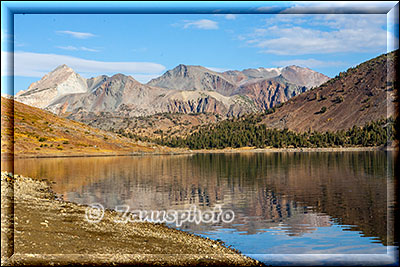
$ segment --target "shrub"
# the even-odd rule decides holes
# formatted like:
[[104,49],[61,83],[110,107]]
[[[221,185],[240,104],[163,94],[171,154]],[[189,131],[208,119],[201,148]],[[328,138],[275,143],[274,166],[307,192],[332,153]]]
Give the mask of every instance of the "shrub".
[[361,102],[362,103],[367,103],[370,99],[370,97],[368,97]]
[[343,96],[337,96],[332,102],[336,103],[340,103],[344,101],[344,100]]

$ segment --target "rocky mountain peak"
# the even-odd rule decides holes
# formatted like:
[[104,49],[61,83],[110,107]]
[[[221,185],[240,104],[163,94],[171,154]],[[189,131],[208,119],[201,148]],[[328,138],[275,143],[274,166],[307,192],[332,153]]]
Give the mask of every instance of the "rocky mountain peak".
[[71,72],[75,73],[75,71],[71,68],[65,64],[61,64],[63,65],[60,65],[57,67],[47,75],[53,74],[59,72]]
[[175,69],[170,70],[171,73],[175,75],[184,76],[182,77],[187,77],[188,75],[195,76],[199,75],[201,73],[208,72],[212,73],[214,72],[204,67],[196,65],[191,65],[179,64],[179,65],[174,68]]
[[180,64],[178,65],[173,69],[181,70],[182,69],[187,69],[187,65],[183,64]]
[[80,93],[85,93],[88,89],[86,79],[82,77],[78,74],[71,68],[64,64],[59,66],[52,71],[47,74],[40,80],[31,84],[27,90],[18,92],[16,95],[16,100],[35,107],[44,108],[48,106],[51,102],[60,97],[67,94]]
[[160,77],[153,79],[147,83],[147,85],[164,88],[170,90],[208,91],[215,91],[220,93],[225,96],[230,95],[232,91],[236,88],[236,85],[226,78],[222,73],[218,73],[201,66],[195,65],[188,65],[180,64],[173,69],[168,71]]
[[180,64],[178,65],[170,71],[173,73],[176,74],[183,74],[187,72],[188,70],[188,66],[183,64]]
[[281,73],[282,68],[266,68],[260,67],[255,69],[253,68],[245,69],[241,72],[245,75],[250,79],[257,78],[255,79],[260,78],[267,79],[275,77],[280,75]]
[[139,83],[139,82],[135,80],[132,76],[123,74],[121,73],[116,73],[118,74],[114,74],[111,78],[113,80],[129,80],[133,81],[137,83]]
[[309,88],[321,85],[323,83],[330,79],[329,78],[329,77],[325,75],[305,67],[301,67],[296,65],[291,65],[281,69],[281,73],[282,77],[289,81],[289,82],[303,86],[305,86]]

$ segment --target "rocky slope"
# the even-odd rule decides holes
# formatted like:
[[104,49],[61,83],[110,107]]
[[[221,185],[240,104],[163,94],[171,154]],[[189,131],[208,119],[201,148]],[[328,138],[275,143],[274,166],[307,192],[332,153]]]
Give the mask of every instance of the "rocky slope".
[[89,85],[86,91],[82,93],[75,93],[62,96],[52,101],[45,109],[57,114],[74,113],[82,110],[99,113],[102,112],[121,112],[124,114],[133,116],[139,114],[145,114],[154,108],[153,101],[161,95],[167,92],[163,89],[143,85],[131,77],[121,74],[116,74],[111,77],[105,76],[89,79],[87,84],[93,84],[90,89]]
[[234,93],[238,95],[243,95],[249,97],[255,104],[258,110],[265,110],[277,105],[285,102],[291,98],[307,90],[307,87],[295,84],[289,82],[281,76],[277,76],[279,77],[269,79],[261,80],[253,82],[248,82],[238,88]]
[[308,129],[320,131],[345,129],[350,128],[354,125],[361,126],[368,122],[392,116],[394,115],[395,93],[395,67],[397,63],[398,51],[397,51],[374,58],[348,70],[318,87],[294,97],[277,109],[275,113],[270,114],[262,121],[269,127],[284,129],[282,128],[287,128],[297,131],[307,131]]

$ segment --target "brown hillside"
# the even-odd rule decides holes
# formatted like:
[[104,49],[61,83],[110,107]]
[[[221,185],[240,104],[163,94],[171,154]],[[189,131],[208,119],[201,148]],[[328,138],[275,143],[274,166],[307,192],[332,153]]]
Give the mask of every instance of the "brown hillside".
[[184,113],[161,113],[149,116],[135,117],[130,118],[119,116],[114,116],[109,113],[105,113],[101,117],[95,114],[91,113],[89,114],[77,114],[67,118],[75,119],[90,126],[117,133],[123,133],[127,134],[131,133],[138,137],[160,138],[163,136],[185,136],[199,128],[200,126],[221,121],[223,118],[217,114],[207,113],[186,114]]
[[262,121],[269,127],[282,129],[287,128],[296,131],[307,131],[308,129],[320,131],[346,129],[350,128],[354,125],[362,126],[367,122],[384,118],[389,117],[394,115],[395,88],[395,68],[397,61],[398,50],[389,54],[385,54],[361,64],[354,68],[350,68],[345,72],[330,80],[318,87],[292,98],[273,113],[265,117]]
[[112,133],[94,128],[78,122],[56,116],[52,113],[1,97],[1,152],[7,154],[12,153],[16,156],[60,155],[105,154],[125,154],[133,152],[154,152],[164,148],[158,147],[154,147],[144,143],[141,145],[131,139]]

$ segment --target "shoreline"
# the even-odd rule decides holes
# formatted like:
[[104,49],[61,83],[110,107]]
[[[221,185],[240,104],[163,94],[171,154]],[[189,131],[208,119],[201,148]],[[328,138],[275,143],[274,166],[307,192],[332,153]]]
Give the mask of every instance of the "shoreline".
[[[11,175],[6,172],[1,172],[2,200],[2,246],[1,265],[56,265],[77,264],[82,265],[105,264],[110,265],[119,264],[128,265],[132,264],[141,265],[176,265],[263,266],[260,262],[243,255],[235,249],[228,248],[222,243],[159,224],[148,222],[136,222],[123,224],[113,221],[121,216],[115,211],[105,209],[103,219],[97,223],[90,223],[84,219],[87,206],[65,201],[58,199],[51,189],[50,182],[17,175]],[[13,247],[9,240],[14,240]],[[14,218],[14,224],[11,223]]]
[[294,152],[307,152],[305,153],[312,152],[356,152],[361,151],[359,152],[366,151],[395,151],[395,149],[390,147],[391,148],[377,147],[322,147],[320,148],[236,148],[209,150],[195,150],[192,152],[199,153],[242,153],[246,152],[257,153],[271,153]]
[[142,152],[118,153],[74,153],[60,154],[62,153],[54,154],[50,153],[42,154],[19,154],[1,153],[2,159],[23,158],[59,158],[82,157],[107,157],[130,156],[166,155],[175,155],[196,154],[219,153],[281,153],[285,152],[292,153],[329,152],[354,152],[375,151],[398,152],[398,148],[393,146],[389,147],[381,147],[332,147],[310,148],[254,148],[250,147],[238,148],[210,149],[201,149],[197,150],[183,149],[178,149],[170,151]]

